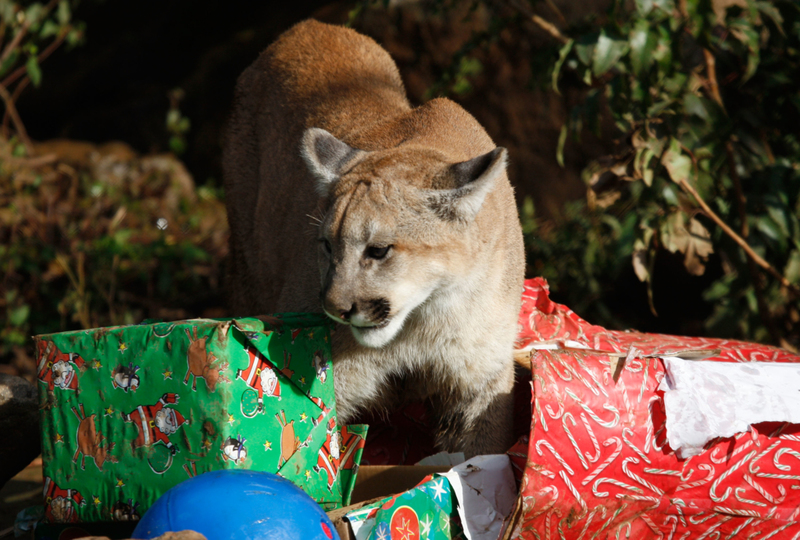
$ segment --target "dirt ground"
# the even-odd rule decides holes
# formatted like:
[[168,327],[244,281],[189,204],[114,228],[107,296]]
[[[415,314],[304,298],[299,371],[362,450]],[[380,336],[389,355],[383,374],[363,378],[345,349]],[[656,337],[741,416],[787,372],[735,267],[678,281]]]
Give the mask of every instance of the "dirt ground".
[[37,457],[32,463],[8,482],[0,491],[0,539],[7,539],[14,538],[14,522],[18,513],[28,507],[42,504],[42,464],[41,457]]

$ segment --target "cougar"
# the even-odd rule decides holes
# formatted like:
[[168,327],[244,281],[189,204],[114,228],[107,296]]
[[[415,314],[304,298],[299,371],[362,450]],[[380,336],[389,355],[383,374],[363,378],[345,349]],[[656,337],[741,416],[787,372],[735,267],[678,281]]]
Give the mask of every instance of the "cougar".
[[387,52],[371,39],[350,29],[308,20],[283,33],[237,80],[233,110],[226,133],[223,163],[231,249],[230,294],[236,315],[294,311],[321,311],[338,323],[332,337],[334,385],[339,421],[345,424],[367,409],[389,410],[408,398],[429,402],[438,448],[472,455],[505,451],[511,443],[513,351],[524,273],[523,239],[513,192],[506,174],[507,150],[496,146],[473,116],[448,99],[434,99],[416,108],[410,106],[397,68]]

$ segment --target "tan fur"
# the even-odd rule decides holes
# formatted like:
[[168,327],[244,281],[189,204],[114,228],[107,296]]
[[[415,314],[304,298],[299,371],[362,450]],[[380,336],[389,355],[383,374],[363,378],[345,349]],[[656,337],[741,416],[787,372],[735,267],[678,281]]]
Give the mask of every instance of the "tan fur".
[[[225,186],[231,235],[232,269],[229,283],[236,315],[289,311],[325,311],[335,320],[352,325],[335,331],[333,355],[337,406],[341,422],[351,421],[361,409],[394,407],[397,399],[422,398],[432,402],[439,448],[473,454],[505,451],[510,442],[513,349],[524,269],[522,238],[513,193],[505,173],[505,150],[498,149],[474,118],[448,99],[437,99],[411,109],[394,62],[373,40],[347,29],[306,20],[283,34],[240,77],[224,155]],[[328,160],[330,148],[353,150],[336,159]],[[387,246],[392,246],[381,260],[367,255]]]

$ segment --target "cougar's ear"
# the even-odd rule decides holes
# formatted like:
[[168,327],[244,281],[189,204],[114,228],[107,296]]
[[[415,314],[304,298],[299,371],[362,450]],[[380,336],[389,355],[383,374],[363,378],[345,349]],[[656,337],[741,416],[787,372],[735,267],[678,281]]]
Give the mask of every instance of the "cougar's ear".
[[316,190],[323,197],[328,195],[332,187],[341,174],[343,167],[354,157],[361,152],[338,139],[326,130],[319,128],[309,128],[304,133],[301,145],[301,155],[309,170],[316,180]]
[[457,187],[453,189],[437,190],[432,192],[429,197],[429,204],[432,210],[443,219],[469,221],[473,220],[479,211],[487,195],[494,186],[496,180],[506,168],[507,150],[500,146],[489,152],[467,161],[450,165],[448,173]]

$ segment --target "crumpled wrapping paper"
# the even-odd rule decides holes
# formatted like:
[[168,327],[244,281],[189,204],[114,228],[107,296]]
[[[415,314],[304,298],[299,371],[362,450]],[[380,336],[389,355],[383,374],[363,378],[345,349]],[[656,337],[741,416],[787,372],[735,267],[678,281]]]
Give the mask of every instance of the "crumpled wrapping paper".
[[680,458],[685,458],[702,453],[705,445],[715,437],[730,437],[749,430],[752,424],[769,421],[800,423],[800,365],[792,363],[777,363],[755,362],[744,363],[688,361],[677,357],[663,358],[667,374],[661,381],[658,390],[664,393],[667,440]]
[[567,308],[550,301],[545,280],[537,279],[526,282],[517,351],[530,351],[533,392],[531,434],[518,504],[506,528],[505,537],[528,539],[567,539],[619,538],[684,540],[691,538],[718,540],[800,538],[800,426],[784,422],[758,423],[749,431],[712,441],[701,454],[681,460],[668,443],[663,391],[657,390],[665,376],[664,357],[679,357],[699,362],[728,361],[754,366],[758,362],[799,362],[800,357],[781,349],[736,341],[610,331],[588,324]]

